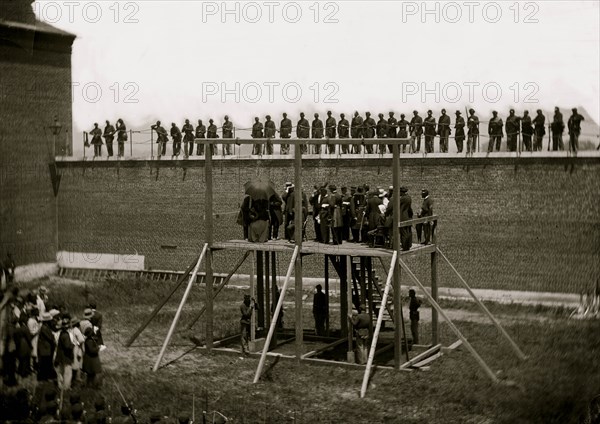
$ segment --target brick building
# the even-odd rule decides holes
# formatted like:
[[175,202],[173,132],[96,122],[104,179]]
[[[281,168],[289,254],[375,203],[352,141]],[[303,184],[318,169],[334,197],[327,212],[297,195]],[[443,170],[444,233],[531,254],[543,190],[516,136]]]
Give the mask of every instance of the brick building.
[[[0,13],[0,258],[5,258],[7,252],[11,252],[19,265],[55,262],[57,245],[57,217],[58,199],[55,195],[56,179],[55,155],[69,155],[72,151],[71,49],[75,36],[37,20],[33,12],[31,0],[2,0]],[[55,125],[55,117],[60,125],[60,131],[56,136],[50,127]]]

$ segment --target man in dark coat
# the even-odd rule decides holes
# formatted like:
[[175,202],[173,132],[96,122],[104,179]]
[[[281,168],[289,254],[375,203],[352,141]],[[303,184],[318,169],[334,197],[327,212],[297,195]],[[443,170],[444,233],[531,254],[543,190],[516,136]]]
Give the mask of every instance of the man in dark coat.
[[[332,117],[332,111],[327,112],[328,117],[325,123],[325,137],[329,139],[335,139],[336,135],[336,131],[337,125],[336,121],[334,117]],[[328,141],[328,145],[327,146],[329,154],[335,154],[335,144]]]
[[467,126],[468,130],[467,137],[468,135],[467,142],[467,154],[472,154],[477,150],[477,146],[479,135],[479,118],[475,115],[475,111],[471,108],[469,111],[469,116],[467,120]]
[[241,328],[241,349],[243,354],[248,355],[250,354],[249,349],[249,344],[251,333],[251,324],[252,316],[254,308],[254,299],[251,299],[251,296],[246,294],[243,301],[242,305],[240,305],[240,312],[241,316],[240,320]]
[[379,192],[374,190],[367,194],[367,201],[366,208],[365,212],[368,220],[368,230],[371,231],[376,229],[381,222],[381,211],[379,207],[383,202],[378,196]]
[[527,110],[525,110],[523,116],[521,120],[521,127],[523,144],[526,150],[530,152],[532,151],[532,138],[534,131],[532,124],[532,120]]
[[579,147],[578,142],[581,131],[581,122],[584,121],[584,117],[578,113],[577,108],[572,108],[572,114],[569,119],[567,124],[568,128],[568,133],[570,137],[570,149],[573,153],[577,153]]
[[[263,125],[260,121],[258,117],[253,118],[255,121],[252,127],[251,137],[254,138],[259,139],[263,138]],[[252,154],[255,155],[261,155],[262,153],[262,145],[260,144],[254,144],[253,146],[253,150]]]
[[[361,232],[369,227],[365,222],[366,220],[365,216],[366,206],[365,192],[363,187],[358,187],[352,198],[350,206],[350,223],[353,242],[358,243],[361,239]],[[363,241],[367,239],[364,237]]]
[[155,125],[152,125],[152,129],[156,131],[157,135],[158,151],[158,157],[164,156],[166,153],[166,145],[168,140],[168,136],[167,132],[165,128],[161,126],[161,122],[157,121]]
[[[224,122],[222,126],[222,135],[223,139],[232,139],[233,137],[233,124],[229,119],[228,115],[225,115],[224,120]],[[232,153],[232,149],[231,144],[223,144],[223,154],[226,155],[231,155]]]
[[[351,137],[354,139],[359,139],[363,137],[364,130],[363,125],[364,122],[362,117],[359,115],[358,111],[355,111],[354,116],[351,122]],[[351,153],[356,154],[361,154],[361,144],[353,144]]]
[[42,324],[38,338],[38,343],[37,347],[38,351],[38,366],[37,381],[44,381],[53,380],[57,377],[53,365],[53,358],[56,347],[56,342],[51,328],[52,316],[48,311],[40,314],[40,318]]
[[101,136],[102,136],[102,130],[99,128],[97,123],[94,123],[94,127],[90,132],[91,137],[92,135],[92,139],[91,143],[94,147],[94,157],[98,157],[102,155],[101,151],[102,149],[102,144],[103,144]]
[[[379,120],[376,125],[376,133],[378,139],[383,139],[388,137],[388,123],[386,119],[384,119],[384,113],[378,113]],[[386,151],[386,144],[379,144],[379,154],[384,154]]]
[[[310,135],[310,125],[303,112],[300,112],[300,119],[297,124],[296,130],[297,138],[304,139],[308,139]],[[301,147],[301,151],[303,154],[307,153],[307,144],[302,144]]]
[[283,220],[282,206],[283,202],[280,196],[276,193],[271,196],[269,203],[270,220],[269,239],[278,240],[279,238],[279,228],[282,224]]
[[325,186],[320,190],[318,219],[320,234],[321,242],[325,244],[329,244],[330,238],[330,231],[332,220],[332,216],[331,211],[333,204],[329,195],[328,195]]
[[[423,200],[422,202],[421,211],[418,215],[419,218],[433,216],[433,201],[429,195],[429,190],[423,189],[421,195]],[[435,227],[435,223],[428,222],[416,225],[417,233],[417,237],[421,243],[421,230],[424,229],[424,240],[423,244],[427,245],[430,243],[431,235]]]
[[508,118],[507,116],[505,127],[507,138],[507,145],[508,151],[513,152],[517,152],[518,137],[520,130],[520,118],[515,115],[514,109],[510,109]]
[[[398,122],[396,118],[394,116],[394,112],[389,112],[389,118],[387,119],[388,129],[388,138],[396,138],[398,137],[397,133],[398,129]],[[391,145],[388,145],[388,149],[390,153],[393,153],[393,145],[389,144]]]
[[[280,138],[287,139],[291,138],[292,128],[292,124],[291,120],[287,117],[287,113],[283,113],[283,118],[280,124]],[[280,155],[288,155],[290,151],[289,144],[280,144]]]
[[[414,110],[413,113],[413,117],[410,122],[409,126],[411,139],[411,153],[419,152],[421,145],[421,139],[423,132],[423,125],[422,127],[423,122],[422,118],[419,116],[418,111]],[[416,145],[414,144],[416,140]]]
[[126,127],[123,120],[122,119],[118,119],[116,126],[118,146],[118,156],[123,158],[124,154],[124,145],[128,138],[127,133]]
[[104,130],[103,137],[105,140],[106,145],[107,149],[107,153],[108,157],[112,157],[113,155],[113,145],[115,130],[114,126],[110,124],[110,123],[107,119],[106,121],[106,125]]
[[432,115],[432,111],[428,110],[427,114],[428,114],[424,121],[425,145],[425,153],[434,153],[434,143],[436,132],[436,120]]
[[[350,126],[349,122],[345,118],[345,113],[340,113],[340,119],[338,123],[338,132],[339,138],[345,140],[349,138],[350,132]],[[342,154],[348,154],[350,145],[348,144],[343,144],[339,147]]]
[[503,135],[503,121],[498,115],[497,110],[492,112],[493,115],[488,125],[488,134],[490,138],[488,146],[488,153],[493,152],[494,148],[494,144],[496,147],[496,151],[500,151],[501,143]]
[[563,119],[563,116],[558,107],[555,107],[555,111],[552,124],[551,123],[552,141],[553,146],[552,149],[553,151],[564,150],[563,137],[565,126]]
[[[323,122],[319,118],[319,113],[314,113],[314,119],[312,123],[311,138],[315,139],[319,139],[323,138],[323,128],[324,130]],[[314,144],[314,154],[321,154],[321,144]]]
[[251,202],[251,197],[246,194],[241,204],[240,209],[238,224],[243,226],[243,234],[244,240],[248,241],[249,235],[250,214]]
[[342,201],[341,212],[343,225],[342,228],[342,240],[348,241],[350,237],[351,214],[351,210],[352,196],[348,191],[347,186],[341,186],[341,197]]
[[190,124],[189,119],[186,119],[184,124],[182,127],[182,131],[184,134],[183,142],[184,140],[184,157],[187,158],[193,153],[194,139],[194,127]]
[[[219,138],[218,133],[218,129],[216,125],[215,126],[214,121],[213,119],[209,119],[209,125],[207,129],[207,138],[210,139],[217,139]],[[210,145],[211,151],[213,156],[218,154],[218,147],[216,143],[211,143]]]
[[89,318],[91,324],[95,327],[94,330],[98,344],[103,350],[104,342],[102,334],[103,324],[103,316],[96,308],[96,302],[89,302],[88,308],[92,311],[92,314]]
[[[398,122],[398,138],[408,138],[409,136],[409,131],[408,129],[410,124],[409,123],[405,118],[405,114],[401,114],[400,117],[401,118]],[[406,153],[406,144],[402,144],[402,153]]]
[[[375,137],[376,123],[374,119],[371,116],[370,112],[366,112],[365,117],[363,124],[363,135],[365,139],[372,139]],[[365,144],[366,153],[371,154],[373,153],[373,144]]]
[[463,117],[462,118],[461,113],[458,109],[455,113],[456,115],[456,119],[454,129],[455,127],[455,140],[457,148],[458,153],[462,153],[463,149],[463,146],[465,138],[465,133],[464,129],[465,125],[465,121]]
[[[405,187],[400,187],[400,222],[411,220],[413,218],[412,201],[411,197],[408,194],[408,189]],[[402,250],[407,251],[411,249],[412,243],[412,226],[400,227],[400,238],[401,242]]]
[[276,134],[276,127],[275,122],[271,120],[271,116],[266,114],[266,120],[264,126],[264,137],[268,139],[266,143],[266,155],[273,155],[273,144],[270,138],[275,138]]
[[331,222],[333,245],[342,244],[343,236],[343,221],[342,212],[343,202],[342,197],[337,191],[337,187],[334,185],[329,185],[330,192],[329,197],[330,210]]
[[541,109],[538,109],[536,113],[537,113],[536,117],[534,118],[532,122],[534,126],[534,140],[533,151],[543,151],[543,138],[546,133],[545,126],[545,117]]
[[56,369],[59,390],[67,391],[71,389],[72,371],[72,366],[74,359],[74,345],[71,340],[68,330],[70,323],[70,318],[63,319],[59,327],[60,331],[56,351],[56,356],[54,362]]
[[451,132],[451,121],[450,117],[446,114],[446,110],[442,109],[440,117],[438,121],[438,128],[437,132],[440,137],[440,153],[448,153],[448,145],[449,139]]
[[368,347],[370,336],[370,332],[371,320],[364,304],[360,304],[360,311],[353,311],[353,313],[348,315],[348,317],[352,323],[355,336],[356,348],[356,363],[361,364],[366,364],[368,357]]
[[322,291],[322,287],[319,283],[316,287],[316,292],[313,299],[313,316],[315,320],[315,328],[317,336],[325,336],[325,326],[327,318],[328,312],[328,306],[327,295]]
[[98,388],[100,384],[100,374],[102,373],[102,369],[99,354],[100,350],[94,334],[93,328],[88,326],[85,330],[84,335],[86,338],[84,344],[84,353],[82,369],[86,376],[86,387]]
[[409,316],[411,323],[411,331],[413,340],[413,344],[419,344],[419,324],[420,314],[418,310],[421,305],[421,301],[417,298],[414,290],[410,289],[409,292]]
[[181,131],[174,122],[173,124],[172,122],[172,128],[171,126],[170,134],[173,140],[173,156],[179,156],[181,149],[182,135]]
[[[206,137],[206,126],[204,126],[202,120],[198,120],[198,124],[195,130],[195,142],[197,145],[196,151],[198,156],[203,155],[204,155],[204,140]],[[194,152],[190,152],[191,155]]]

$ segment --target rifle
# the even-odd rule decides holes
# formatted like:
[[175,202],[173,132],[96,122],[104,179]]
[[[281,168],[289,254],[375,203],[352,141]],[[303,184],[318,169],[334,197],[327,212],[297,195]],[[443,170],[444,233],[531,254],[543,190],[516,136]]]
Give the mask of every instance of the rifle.
[[115,386],[125,405],[129,410],[130,411],[129,415],[130,415],[132,419],[134,424],[138,423],[137,419],[132,408],[129,404],[125,398],[118,385],[114,378],[114,377],[111,376],[111,380],[112,379]]

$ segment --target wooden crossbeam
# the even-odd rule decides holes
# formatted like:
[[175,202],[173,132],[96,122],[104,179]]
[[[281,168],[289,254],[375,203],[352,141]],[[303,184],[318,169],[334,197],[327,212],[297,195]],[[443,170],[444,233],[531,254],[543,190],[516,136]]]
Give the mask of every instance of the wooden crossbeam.
[[418,368],[425,366],[429,364],[443,355],[443,353],[441,351],[419,362],[414,364],[413,367]]
[[442,344],[438,344],[436,345],[407,361],[400,366],[400,369],[406,368],[410,367],[419,362],[440,351]]
[[317,355],[325,351],[337,346],[346,342],[346,338],[341,339],[337,340],[336,341],[318,349],[307,353],[301,356],[301,359],[306,359]]
[[410,226],[422,223],[426,223],[435,221],[439,220],[437,215],[433,215],[431,216],[426,217],[411,219],[412,220],[403,221],[399,223],[399,228]]

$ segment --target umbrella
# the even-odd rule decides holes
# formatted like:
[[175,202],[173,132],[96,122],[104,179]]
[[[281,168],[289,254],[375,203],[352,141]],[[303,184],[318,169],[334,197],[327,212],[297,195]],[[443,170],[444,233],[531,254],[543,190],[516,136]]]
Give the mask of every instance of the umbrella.
[[249,195],[253,200],[269,200],[272,195],[276,194],[276,192],[273,184],[271,181],[259,179],[255,179],[247,182],[244,186],[245,190],[245,194]]

